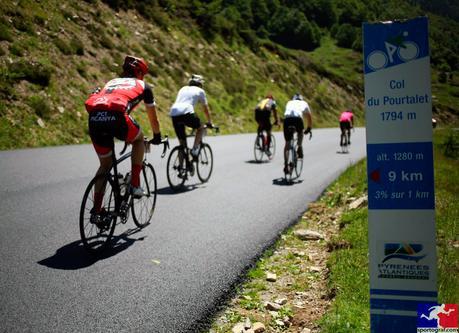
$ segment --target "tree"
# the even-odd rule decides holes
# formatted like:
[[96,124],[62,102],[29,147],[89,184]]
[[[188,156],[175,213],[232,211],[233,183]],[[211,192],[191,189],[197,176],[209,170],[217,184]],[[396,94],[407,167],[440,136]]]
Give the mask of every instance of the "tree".
[[273,17],[268,27],[268,29],[271,34],[271,39],[287,47],[297,49],[312,50],[320,44],[320,32],[317,25],[310,23],[302,12],[284,7],[280,7]]

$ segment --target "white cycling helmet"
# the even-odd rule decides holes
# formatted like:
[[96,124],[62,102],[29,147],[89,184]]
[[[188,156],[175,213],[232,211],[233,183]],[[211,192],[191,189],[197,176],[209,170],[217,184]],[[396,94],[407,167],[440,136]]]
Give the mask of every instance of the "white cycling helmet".
[[301,94],[297,93],[292,97],[292,100],[304,100],[303,96]]
[[190,79],[189,80],[189,85],[193,85],[197,86],[202,87],[203,83],[205,82],[203,76],[196,74],[192,74]]

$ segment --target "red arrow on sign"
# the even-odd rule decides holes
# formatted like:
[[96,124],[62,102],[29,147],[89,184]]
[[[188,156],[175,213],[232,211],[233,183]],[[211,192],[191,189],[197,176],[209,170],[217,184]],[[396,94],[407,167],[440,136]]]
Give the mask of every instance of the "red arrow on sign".
[[370,173],[370,179],[374,181],[375,182],[380,182],[381,178],[381,175],[379,170],[375,170]]

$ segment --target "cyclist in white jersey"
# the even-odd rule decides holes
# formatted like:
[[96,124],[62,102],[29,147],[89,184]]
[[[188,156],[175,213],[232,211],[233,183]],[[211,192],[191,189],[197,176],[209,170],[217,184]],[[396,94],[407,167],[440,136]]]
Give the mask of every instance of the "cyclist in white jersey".
[[303,135],[304,126],[303,117],[306,117],[307,123],[307,128],[304,132],[304,134],[311,133],[312,121],[311,109],[306,101],[305,102],[303,96],[297,93],[293,97],[286,105],[285,109],[283,129],[285,141],[284,152],[284,171],[285,173],[287,168],[288,150],[288,146],[287,142],[292,139],[293,134],[287,129],[291,126],[294,126],[298,135],[298,158],[303,158],[303,151],[302,147]]
[[212,127],[210,112],[205,92],[202,88],[204,81],[203,77],[200,75],[192,74],[192,75],[187,86],[182,87],[179,91],[176,100],[170,110],[170,114],[177,137],[182,146],[186,147],[186,140],[185,125],[196,130],[195,141],[191,152],[194,157],[197,156],[204,129],[204,126],[195,113],[195,107],[198,103],[202,104],[208,127]]

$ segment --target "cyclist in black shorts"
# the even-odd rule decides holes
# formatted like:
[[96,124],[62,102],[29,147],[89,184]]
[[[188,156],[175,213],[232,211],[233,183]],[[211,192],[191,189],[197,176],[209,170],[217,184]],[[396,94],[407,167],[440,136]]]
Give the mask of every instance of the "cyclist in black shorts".
[[286,105],[284,116],[284,120],[283,129],[285,141],[284,154],[284,173],[287,173],[288,146],[287,142],[291,140],[293,134],[287,129],[291,126],[294,126],[298,135],[298,158],[303,159],[303,151],[302,147],[304,124],[303,120],[303,116],[305,116],[307,121],[307,128],[304,132],[305,135],[311,132],[312,123],[312,119],[311,110],[308,104],[304,99],[303,96],[297,93],[293,97]]
[[185,126],[187,126],[197,130],[196,132],[195,139],[191,153],[193,157],[197,157],[199,150],[199,146],[201,142],[204,130],[204,126],[196,115],[194,108],[197,103],[202,104],[207,121],[208,126],[212,127],[211,117],[205,91],[202,89],[204,81],[203,77],[201,75],[193,74],[192,75],[187,86],[182,87],[179,91],[175,101],[170,110],[170,115],[172,118],[174,128],[180,143],[183,147],[186,147],[186,139]]
[[258,103],[255,109],[255,120],[257,121],[258,125],[257,133],[259,134],[261,131],[266,130],[267,134],[267,145],[268,149],[265,153],[269,156],[271,156],[271,151],[270,153],[269,149],[271,138],[272,125],[270,118],[272,112],[274,115],[275,123],[273,124],[277,125],[279,124],[277,112],[276,108],[277,106],[276,102],[271,94],[269,94]]

